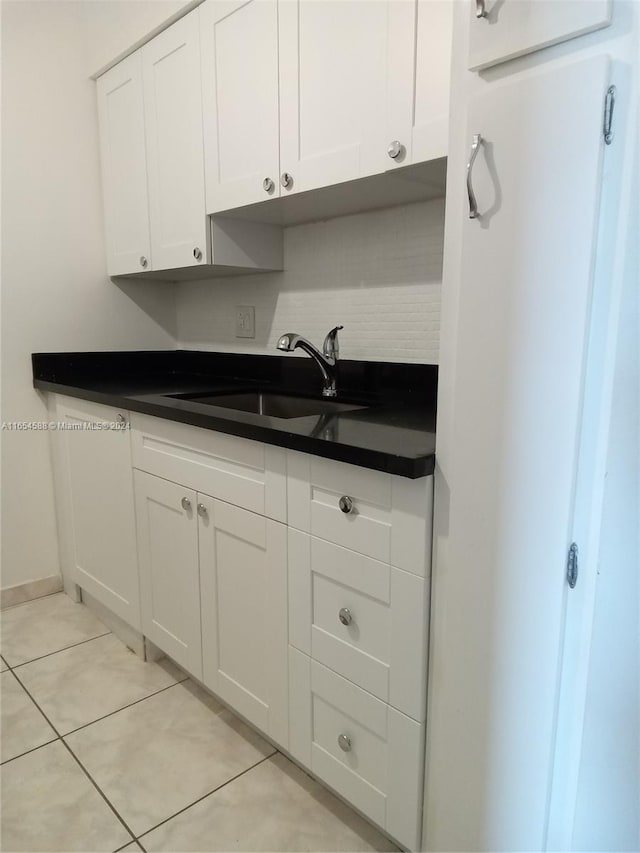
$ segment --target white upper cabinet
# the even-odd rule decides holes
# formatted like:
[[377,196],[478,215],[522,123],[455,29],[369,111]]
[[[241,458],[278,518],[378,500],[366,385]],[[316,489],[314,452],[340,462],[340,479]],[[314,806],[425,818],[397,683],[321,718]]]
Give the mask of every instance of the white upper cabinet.
[[471,19],[469,50],[469,69],[480,70],[505,61],[587,33],[608,26],[611,20],[611,0],[467,0]]
[[327,2],[323,0],[279,0],[281,183],[285,191],[302,191],[338,183],[383,171],[387,168],[385,107],[388,36],[388,2],[382,0]]
[[449,100],[453,7],[451,0],[392,0],[389,4],[389,35],[388,56],[387,139],[385,168],[390,169],[447,156],[448,146]]
[[354,180],[446,155],[453,3],[449,0],[344,0],[208,0],[201,8],[205,158],[208,213],[221,211],[263,200]]
[[206,196],[206,210],[211,213],[259,201],[279,194],[278,49],[278,6],[276,0],[209,0],[200,7]]
[[200,265],[207,261],[207,235],[204,196],[204,177],[199,24],[199,13],[196,9],[149,42],[142,51],[151,233],[153,269],[158,270]]
[[148,203],[141,51],[137,51],[98,79],[97,93],[105,216],[105,229],[108,271],[111,276],[140,271],[151,266],[151,252]]

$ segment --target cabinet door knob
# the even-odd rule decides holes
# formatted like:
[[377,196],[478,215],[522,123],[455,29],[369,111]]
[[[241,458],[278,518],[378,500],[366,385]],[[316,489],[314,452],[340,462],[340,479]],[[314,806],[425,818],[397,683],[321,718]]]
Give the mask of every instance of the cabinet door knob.
[[347,608],[341,608],[339,611],[339,620],[343,625],[348,626],[352,621],[352,615],[351,611]]
[[290,188],[293,184],[293,176],[289,173],[286,172],[282,173],[280,181],[282,186],[285,188]]
[[273,191],[275,186],[274,182],[270,177],[265,177],[262,183],[263,188],[265,192],[269,193]]
[[387,149],[388,156],[393,159],[397,159],[399,157],[404,153],[405,149],[403,144],[398,140],[393,140],[389,145]]
[[352,745],[350,737],[343,733],[338,736],[338,744],[341,750],[345,752],[351,751]]
[[187,497],[183,497],[181,501],[182,508],[188,512],[191,508],[191,502]]
[[148,260],[145,256],[141,256],[139,260],[141,267],[146,268],[148,264]]
[[199,261],[201,260],[203,256],[202,253],[201,249],[199,247],[195,247],[193,251],[193,255],[196,260]]
[[118,413],[116,417],[116,421],[118,425],[122,426],[126,424],[126,418],[123,414],[119,413]]
[[200,503],[198,503],[197,508],[198,515],[202,517],[206,517],[208,512],[207,508],[204,504]]
[[351,497],[347,496],[342,496],[339,500],[339,507],[342,512],[349,515],[353,510],[353,501]]
[[475,15],[477,19],[487,18],[487,12],[485,6],[485,0],[475,0]]

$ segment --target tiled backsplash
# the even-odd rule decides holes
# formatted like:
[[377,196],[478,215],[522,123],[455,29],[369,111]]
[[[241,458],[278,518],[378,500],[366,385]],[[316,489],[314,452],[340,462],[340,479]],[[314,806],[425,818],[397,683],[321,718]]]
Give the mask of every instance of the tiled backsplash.
[[[340,336],[340,355],[345,359],[438,363],[444,220],[444,199],[336,218],[327,221],[290,227],[285,230],[285,268],[284,272],[215,279],[203,282],[183,283],[177,288],[177,345],[183,348],[273,354],[280,334],[289,331],[298,332],[320,345],[329,328],[340,323],[345,327]],[[235,338],[235,309],[237,305],[255,305],[256,339]]]

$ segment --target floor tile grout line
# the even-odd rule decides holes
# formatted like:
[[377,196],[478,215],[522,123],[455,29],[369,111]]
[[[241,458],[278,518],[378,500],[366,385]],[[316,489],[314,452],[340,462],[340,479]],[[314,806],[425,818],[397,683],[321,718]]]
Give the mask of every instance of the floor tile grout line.
[[137,840],[135,835],[95,781],[64,739],[40,706],[14,671],[14,675],[28,696],[49,724],[58,737],[58,739],[76,762],[90,782],[116,817],[127,831],[131,837],[126,846],[133,840]]
[[47,741],[29,749],[23,752],[18,755],[12,757],[1,761],[0,766],[4,767],[6,765],[16,760],[41,748],[57,741],[57,740],[61,740],[61,736],[56,736]]
[[107,805],[131,837],[125,846],[128,846],[132,841],[137,840],[135,835],[125,821],[94,779],[68,744],[60,737],[61,742],[78,765]]
[[67,650],[98,639],[113,633],[108,630],[103,633],[79,642],[71,644],[55,651],[42,655],[15,665],[11,665],[7,662],[8,667],[13,670],[54,655]]
[[112,716],[121,712],[165,691],[177,686],[188,680],[188,676],[180,681],[175,682],[129,703],[106,714],[65,733],[60,735],[61,738],[65,738]]
[[147,830],[136,837],[136,841],[142,843],[140,839],[194,806],[220,790],[273,757],[279,751],[275,749],[270,755],[264,757],[259,761],[234,776],[181,809]]
[[135,844],[146,853],[140,844],[137,838],[134,838],[125,844],[113,851],[113,853],[120,853],[128,847],[133,844]]

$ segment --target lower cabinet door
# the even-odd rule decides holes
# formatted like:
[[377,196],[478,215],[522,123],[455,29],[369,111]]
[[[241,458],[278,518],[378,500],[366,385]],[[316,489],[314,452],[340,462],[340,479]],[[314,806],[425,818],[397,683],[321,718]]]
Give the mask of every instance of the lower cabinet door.
[[137,520],[142,622],[143,633],[169,656],[197,678],[202,678],[202,660],[200,618],[200,593],[198,555],[197,498],[195,492],[160,478],[135,470],[136,516]]
[[411,719],[290,646],[290,734],[289,749],[292,755],[347,800],[410,850],[420,850],[424,761],[424,726]]
[[[135,629],[141,630],[133,484],[131,464],[130,434],[127,425],[127,414],[92,402],[58,400],[56,404],[57,419],[68,427],[55,435],[59,450],[60,468],[56,472],[60,497],[60,532],[64,570],[85,590]],[[109,425],[114,428],[99,428]]]
[[281,745],[288,746],[287,575],[286,525],[199,493],[198,501],[204,683],[244,717]]

